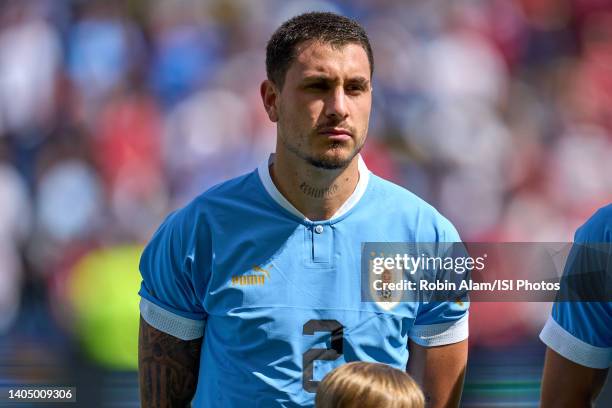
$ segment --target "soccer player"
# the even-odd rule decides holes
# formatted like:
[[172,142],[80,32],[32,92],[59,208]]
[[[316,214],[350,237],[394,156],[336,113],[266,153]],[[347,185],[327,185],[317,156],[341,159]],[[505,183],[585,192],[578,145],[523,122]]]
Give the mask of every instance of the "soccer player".
[[589,294],[600,292],[599,298],[600,302],[560,301],[554,304],[552,314],[539,336],[548,347],[546,357],[542,385],[541,406],[545,408],[552,407],[590,407],[600,391],[612,362],[612,302],[608,302],[612,287],[611,281],[612,255],[612,203],[596,212],[575,234],[574,244],[564,271],[564,276],[578,278],[571,285],[578,286],[587,282],[591,287],[585,288]]
[[318,388],[315,399],[315,408],[424,408],[424,397],[422,391],[410,376],[405,372],[381,363],[352,362],[335,369],[324,378]]
[[193,398],[194,407],[312,407],[318,384],[329,371],[349,361],[380,362],[409,372],[420,383],[432,407],[458,406],[467,358],[468,302],[405,302],[388,311],[375,302],[361,302],[360,262],[362,242],[458,242],[457,230],[432,207],[408,191],[370,173],[359,154],[365,142],[372,100],[373,53],[364,28],[352,20],[332,13],[306,13],[288,20],[270,38],[266,54],[267,79],[261,85],[261,97],[269,119],[277,125],[276,153],[253,172],[213,187],[167,218],[149,242],[141,258],[141,325],[139,347],[139,369],[142,404],[146,407],[187,405]]

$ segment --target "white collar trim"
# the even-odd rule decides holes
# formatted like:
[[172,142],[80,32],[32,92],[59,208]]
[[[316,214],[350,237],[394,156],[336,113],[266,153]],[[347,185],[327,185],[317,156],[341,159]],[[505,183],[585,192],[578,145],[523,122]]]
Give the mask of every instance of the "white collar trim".
[[[269,158],[261,163],[258,168],[258,175],[265,189],[272,199],[278,203],[282,207],[294,215],[306,221],[310,221],[307,217],[294,207],[280,192],[272,180],[269,167],[274,161],[275,154],[271,153]],[[360,154],[358,160],[359,180],[355,189],[351,195],[340,207],[337,211],[328,221],[332,221],[347,213],[357,204],[365,192],[369,181],[370,172]]]

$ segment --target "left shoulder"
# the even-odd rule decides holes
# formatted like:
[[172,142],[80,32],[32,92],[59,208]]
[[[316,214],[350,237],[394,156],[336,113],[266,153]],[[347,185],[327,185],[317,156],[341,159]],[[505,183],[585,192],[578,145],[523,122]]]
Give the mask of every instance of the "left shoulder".
[[580,242],[612,242],[612,204],[609,204],[601,208],[578,229],[576,233],[575,241]]
[[[397,220],[404,220],[413,226],[418,227],[416,239],[418,241],[426,242],[434,239],[439,242],[456,242],[460,241],[459,235],[454,225],[435,208],[430,204],[412,192],[390,181],[384,179],[371,173],[370,178],[372,198],[380,205],[384,207],[382,210],[390,214]],[[431,233],[435,234],[435,238],[432,237]]]

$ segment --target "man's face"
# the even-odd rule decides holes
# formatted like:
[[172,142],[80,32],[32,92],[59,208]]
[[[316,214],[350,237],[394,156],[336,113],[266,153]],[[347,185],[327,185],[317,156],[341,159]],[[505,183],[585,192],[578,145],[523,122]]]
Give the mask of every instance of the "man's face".
[[371,82],[369,61],[365,50],[358,44],[349,44],[339,47],[333,47],[329,44],[318,42],[310,42],[299,46],[297,56],[287,72],[284,85],[276,101],[278,125],[278,138],[277,149],[286,149],[318,168],[337,169],[346,167],[359,152],[365,142],[371,108]]

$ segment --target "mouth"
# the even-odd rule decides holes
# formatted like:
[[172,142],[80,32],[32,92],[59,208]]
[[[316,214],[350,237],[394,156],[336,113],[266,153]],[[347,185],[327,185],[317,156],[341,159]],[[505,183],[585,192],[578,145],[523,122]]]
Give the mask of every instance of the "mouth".
[[345,129],[339,128],[324,128],[320,130],[319,129],[318,134],[324,136],[329,140],[336,141],[346,141],[351,140],[353,136],[351,132]]

